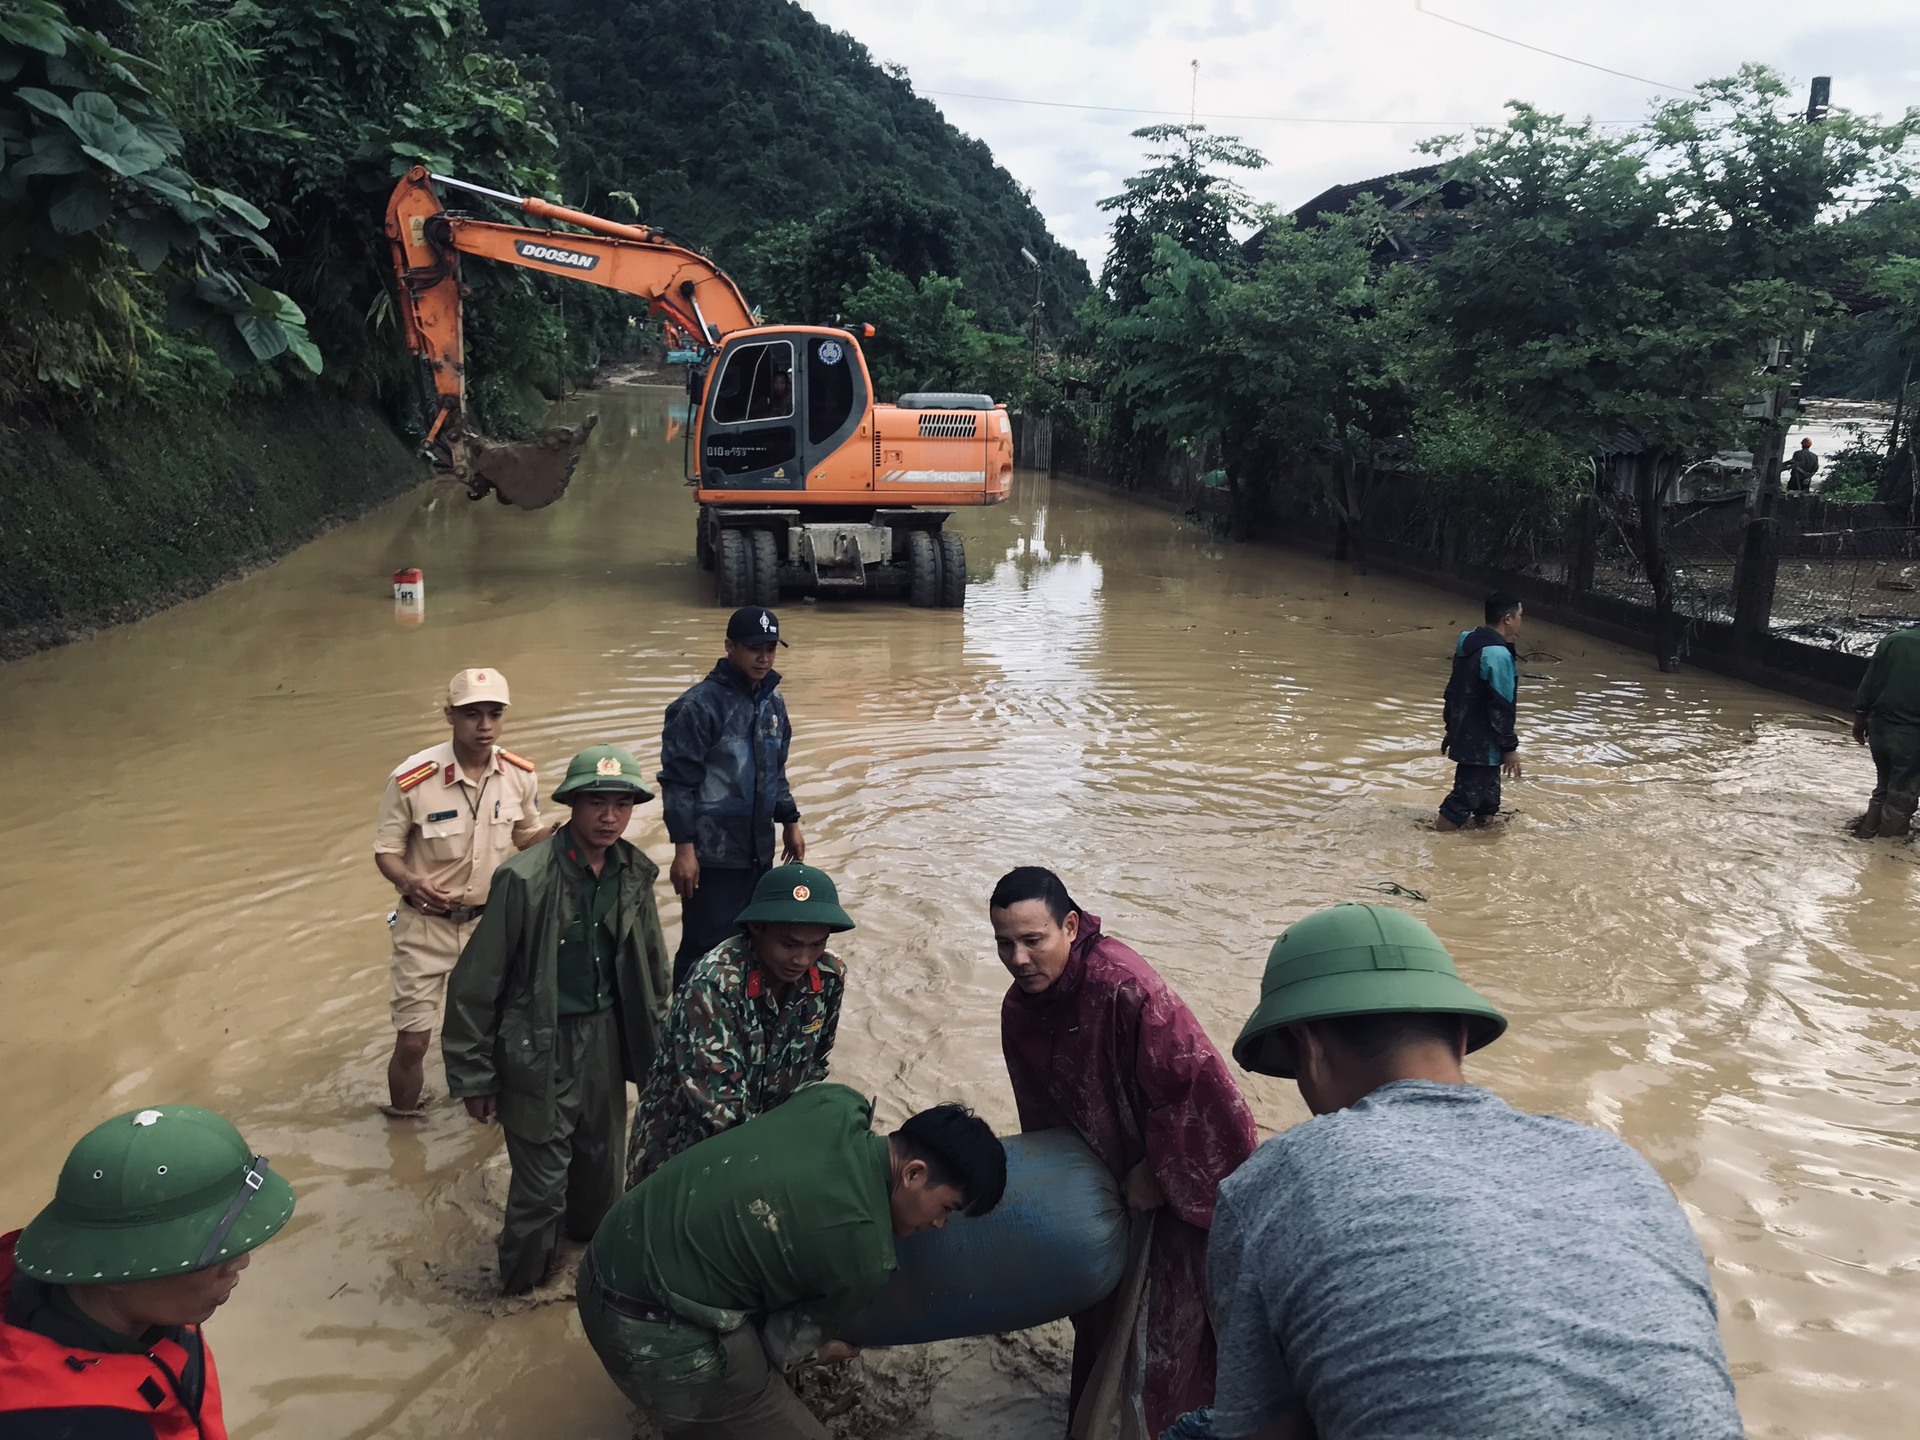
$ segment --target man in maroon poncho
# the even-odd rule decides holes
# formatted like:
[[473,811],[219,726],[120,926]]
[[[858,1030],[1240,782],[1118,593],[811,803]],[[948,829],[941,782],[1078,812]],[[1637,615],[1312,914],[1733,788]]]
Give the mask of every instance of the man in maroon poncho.
[[[1099,918],[1080,910],[1051,870],[1023,866],[1002,877],[989,902],[999,956],[1015,980],[1001,1007],[1003,1048],[1023,1132],[1064,1126],[1077,1132],[1114,1174],[1134,1211],[1157,1210],[1148,1269],[1144,1405],[1148,1433],[1156,1437],[1181,1414],[1212,1402],[1216,1347],[1206,1305],[1206,1244],[1218,1187],[1256,1148],[1255,1123],[1220,1054],[1189,1009],[1135,951],[1101,932]],[[1076,1334],[1068,1415],[1073,1413],[1113,1321],[1105,1302],[1072,1318]]]

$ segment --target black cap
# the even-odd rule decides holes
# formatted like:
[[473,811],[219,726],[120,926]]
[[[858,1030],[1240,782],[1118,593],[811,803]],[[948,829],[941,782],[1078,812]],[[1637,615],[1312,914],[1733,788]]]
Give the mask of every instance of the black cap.
[[729,620],[725,637],[730,641],[746,645],[757,645],[776,642],[784,647],[787,643],[781,637],[778,619],[772,610],[757,606],[748,606],[735,610]]

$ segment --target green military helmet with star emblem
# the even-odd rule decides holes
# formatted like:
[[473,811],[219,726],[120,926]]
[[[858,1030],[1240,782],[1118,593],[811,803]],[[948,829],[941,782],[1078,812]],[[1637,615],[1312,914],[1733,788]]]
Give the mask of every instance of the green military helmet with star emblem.
[[286,1224],[296,1204],[292,1186],[251,1149],[231,1122],[215,1112],[193,1106],[161,1105],[124,1113],[92,1129],[73,1147],[59,1175],[54,1198],[17,1238],[14,1257],[21,1273],[57,1284],[109,1284],[155,1279],[220,1265],[266,1242]]
[[654,793],[644,785],[644,774],[638,761],[628,750],[612,745],[599,745],[581,751],[570,762],[564,779],[553,793],[554,802],[565,803],[574,795],[586,792],[630,793],[638,803],[651,800]]
[[856,927],[841,905],[834,882],[823,870],[800,863],[791,863],[771,870],[757,882],[749,904],[737,917],[736,923],[742,927],[750,923],[824,924],[831,932],[844,932]]

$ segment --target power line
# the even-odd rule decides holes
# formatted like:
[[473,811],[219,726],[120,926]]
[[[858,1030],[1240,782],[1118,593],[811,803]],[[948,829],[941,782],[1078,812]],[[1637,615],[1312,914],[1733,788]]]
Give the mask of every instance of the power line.
[[[1405,126],[1440,128],[1503,125],[1504,121],[1356,118],[1346,117],[1210,113],[1183,112],[1175,110],[1088,104],[969,92],[914,88],[916,93],[923,96],[934,96],[1050,108],[1059,108],[1117,114],[1183,117],[1224,121],[1371,126]],[[1634,124],[1627,121],[1593,122],[1605,125]]]
[[1640,76],[1543,48],[1427,9],[1425,0],[1415,0],[1414,7],[1417,13],[1529,51],[1587,68],[1681,94],[1694,95],[1693,90]]

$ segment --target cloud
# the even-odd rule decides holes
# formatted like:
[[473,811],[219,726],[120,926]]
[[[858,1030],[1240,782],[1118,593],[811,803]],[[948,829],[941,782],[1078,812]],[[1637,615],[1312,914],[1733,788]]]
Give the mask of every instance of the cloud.
[[[1263,151],[1270,166],[1243,179],[1255,198],[1289,210],[1329,186],[1424,162],[1415,147],[1427,136],[1499,121],[1510,98],[1603,120],[1634,121],[1667,92],[1488,38],[1417,12],[1413,0],[1347,0],[1337,5],[1198,0],[1175,6],[1141,0],[971,0],[805,0],[815,17],[860,39],[881,61],[896,62],[957,127],[985,141],[1005,168],[1029,188],[1059,239],[1082,253],[1096,273],[1106,250],[1107,221],[1096,204],[1139,167],[1145,147],[1129,133],[1142,125],[1185,118],[1192,93],[1192,60],[1199,59],[1198,109],[1204,122]],[[1793,0],[1622,0],[1610,6],[1546,7],[1533,0],[1425,0],[1432,11],[1601,65],[1684,87],[1756,60],[1782,70],[1801,88],[1812,74],[1832,75],[1836,105],[1891,116],[1920,101],[1920,7],[1907,0],[1831,0],[1815,9]],[[940,91],[1168,112],[1119,114],[965,98]],[[1214,118],[1288,116],[1368,124]]]

